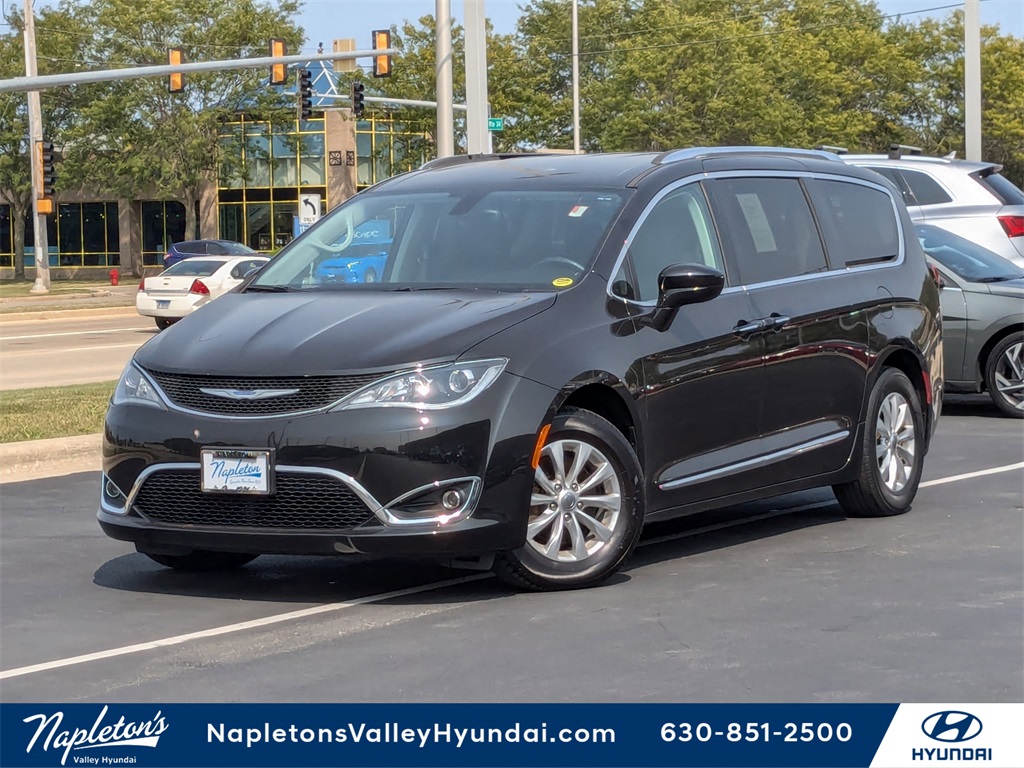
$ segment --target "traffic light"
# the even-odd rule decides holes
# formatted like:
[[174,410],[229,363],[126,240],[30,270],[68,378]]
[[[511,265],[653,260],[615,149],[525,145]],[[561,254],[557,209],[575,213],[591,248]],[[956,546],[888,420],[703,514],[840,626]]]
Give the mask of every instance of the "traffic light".
[[[270,76],[270,85],[282,85],[286,83],[287,77],[287,65],[283,63],[276,63],[271,65]],[[270,55],[273,57],[282,57],[286,55],[286,45],[283,39],[273,38],[270,42]]]
[[352,85],[352,112],[355,117],[360,117],[363,113],[365,109],[365,97],[364,93],[365,87],[363,83],[359,81],[355,81]]
[[[392,73],[392,56],[385,54],[375,56],[373,66],[373,76],[379,78],[386,77],[390,77]],[[375,30],[373,33],[373,49],[378,50],[389,49],[391,46],[391,34],[390,30]]]
[[298,116],[300,121],[308,120],[312,114],[312,74],[310,70],[306,69],[299,69],[298,74]]
[[[171,93],[181,93],[184,89],[184,73],[173,73],[168,76],[168,91]],[[184,64],[184,58],[183,49],[179,47],[168,48],[168,63],[172,65]]]
[[55,173],[53,143],[45,140],[36,141],[37,153],[37,164],[39,177],[37,191],[41,198],[53,195],[55,182],[57,177]]

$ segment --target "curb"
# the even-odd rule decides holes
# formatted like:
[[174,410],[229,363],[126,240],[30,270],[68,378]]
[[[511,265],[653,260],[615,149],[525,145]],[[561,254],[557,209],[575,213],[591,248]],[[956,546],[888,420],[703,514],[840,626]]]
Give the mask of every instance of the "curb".
[[5,483],[45,478],[86,471],[99,471],[101,466],[101,433],[0,444],[0,481]]
[[112,316],[126,314],[136,314],[136,306],[129,306],[93,308],[49,310],[0,313],[0,324],[8,323],[88,317]]

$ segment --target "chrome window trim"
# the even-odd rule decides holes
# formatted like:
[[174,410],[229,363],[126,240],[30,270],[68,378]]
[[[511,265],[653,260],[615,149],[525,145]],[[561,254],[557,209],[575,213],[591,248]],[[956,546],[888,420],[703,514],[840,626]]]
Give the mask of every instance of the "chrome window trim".
[[728,476],[749,470],[764,467],[835,443],[846,439],[850,434],[850,430],[842,430],[791,447],[714,469],[658,483],[659,489],[663,491],[676,489],[696,483]]
[[[390,526],[415,524],[420,526],[445,524],[471,516],[479,500],[482,483],[481,477],[473,476],[440,481],[423,486],[403,494],[386,506],[379,501],[353,477],[339,471],[326,468],[289,465],[276,465],[273,470],[287,473],[326,476],[341,482],[354,492],[381,523]],[[456,518],[447,516],[443,521],[438,518],[426,518],[419,520],[409,520],[397,516],[387,508],[415,494],[437,487],[466,482],[471,484],[470,496]],[[104,503],[101,484],[101,509],[108,513],[123,517],[129,514],[145,481],[155,473],[169,471],[202,471],[201,463],[195,462],[153,464],[145,468],[136,479],[123,509],[116,508]],[[152,522],[141,516],[148,523]],[[107,479],[104,473],[104,484]]]
[[656,300],[646,301],[637,301],[615,294],[612,289],[615,278],[622,266],[635,236],[655,206],[668,194],[683,186],[700,181],[722,178],[771,178],[808,179],[857,184],[883,193],[889,198],[897,224],[899,246],[896,258],[881,263],[850,267],[831,267],[824,271],[756,283],[729,285],[721,292],[727,294],[760,288],[819,279],[845,273],[868,271],[898,267],[904,263],[906,254],[906,240],[897,202],[891,190],[881,184],[846,175],[806,171],[780,170],[776,171],[752,170],[748,171],[721,171],[709,173],[701,172],[672,182],[657,193],[645,207],[627,236],[613,267],[606,285],[606,293],[611,298],[635,306],[649,308],[656,306]]

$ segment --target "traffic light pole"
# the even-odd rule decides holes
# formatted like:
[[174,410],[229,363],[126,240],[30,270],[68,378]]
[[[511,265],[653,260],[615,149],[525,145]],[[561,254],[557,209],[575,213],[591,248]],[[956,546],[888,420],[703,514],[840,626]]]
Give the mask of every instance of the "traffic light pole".
[[[31,289],[31,293],[48,293],[50,286],[46,215],[39,213],[38,201],[44,195],[40,185],[42,176],[41,159],[36,149],[43,136],[40,94],[36,89],[27,93],[29,124],[29,135],[28,150],[31,162],[35,276],[35,283]],[[34,14],[31,0],[25,0],[25,14],[24,42],[27,79],[37,77],[37,65],[34,26]]]

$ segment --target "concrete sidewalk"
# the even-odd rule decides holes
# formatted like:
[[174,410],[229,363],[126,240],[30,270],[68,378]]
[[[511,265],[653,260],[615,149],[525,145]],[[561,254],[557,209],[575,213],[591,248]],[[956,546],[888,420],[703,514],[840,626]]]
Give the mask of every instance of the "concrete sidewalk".
[[101,467],[101,435],[97,434],[0,444],[0,484],[52,477],[86,471],[99,471]]

